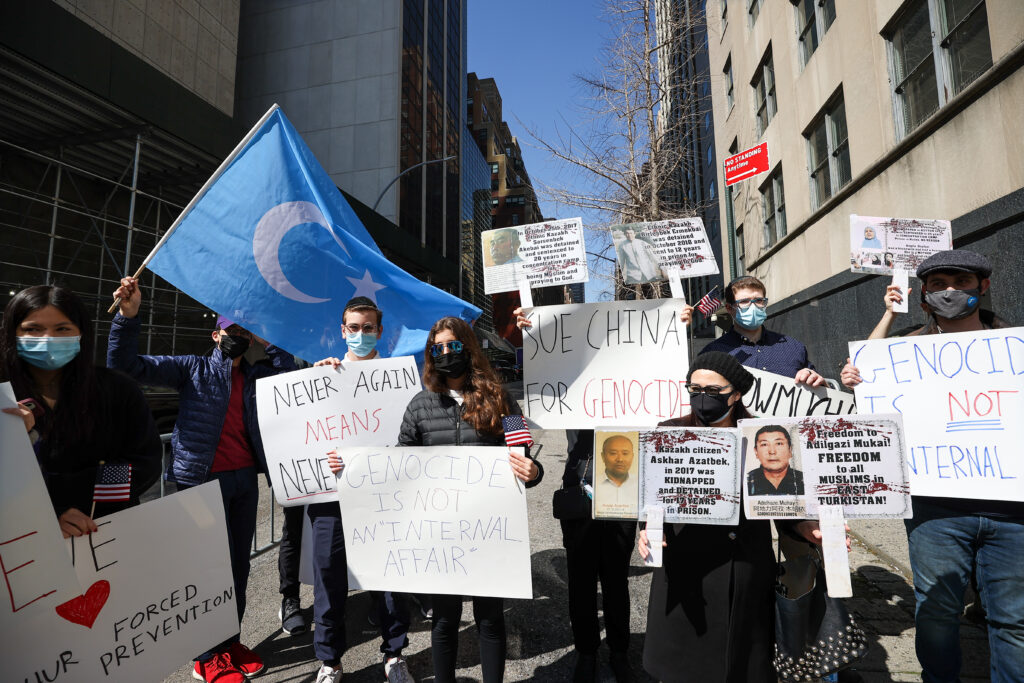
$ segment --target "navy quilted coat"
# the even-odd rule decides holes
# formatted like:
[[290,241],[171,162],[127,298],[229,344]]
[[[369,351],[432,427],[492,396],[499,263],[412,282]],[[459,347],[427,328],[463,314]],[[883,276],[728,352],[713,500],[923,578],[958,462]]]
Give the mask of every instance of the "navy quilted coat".
[[[107,354],[107,367],[123,371],[141,383],[168,387],[178,390],[180,399],[178,417],[171,437],[172,459],[165,474],[167,480],[191,486],[207,482],[219,441],[230,398],[232,361],[215,348],[211,356],[186,355],[176,356],[156,356],[138,355],[138,343],[141,324],[139,318],[127,318],[118,313],[112,321]],[[243,417],[258,470],[266,473],[266,462],[258,425],[255,395],[255,382],[257,378],[297,369],[292,355],[271,345],[266,350],[272,365],[261,363],[252,366],[243,359],[241,367],[244,374]]]

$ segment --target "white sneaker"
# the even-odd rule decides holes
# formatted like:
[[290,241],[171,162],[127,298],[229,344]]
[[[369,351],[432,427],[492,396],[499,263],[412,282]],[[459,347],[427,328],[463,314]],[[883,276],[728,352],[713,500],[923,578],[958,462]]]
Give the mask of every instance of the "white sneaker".
[[403,657],[399,656],[387,659],[384,666],[387,683],[416,683],[414,678],[411,674],[408,669],[407,663]]
[[326,664],[322,665],[317,675],[316,683],[338,683],[341,681],[343,670],[340,662],[338,668],[334,669],[327,665]]

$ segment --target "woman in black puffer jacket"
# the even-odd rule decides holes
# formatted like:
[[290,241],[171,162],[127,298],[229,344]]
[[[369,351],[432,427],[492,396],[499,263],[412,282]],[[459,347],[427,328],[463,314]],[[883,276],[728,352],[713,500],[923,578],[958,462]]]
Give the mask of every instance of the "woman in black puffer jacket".
[[[425,352],[424,381],[425,390],[412,399],[405,412],[399,438],[399,446],[475,445],[480,446],[504,446],[501,416],[521,413],[518,405],[508,396],[483,353],[472,329],[462,319],[447,317],[435,323],[429,333]],[[459,595],[433,595],[432,656],[436,683],[454,683],[463,597]],[[506,635],[503,613],[503,599],[496,597],[473,597],[473,609],[478,631],[483,683],[502,682],[505,667]],[[543,472],[539,463],[530,457],[528,448],[526,457],[509,453],[513,473],[530,488],[540,482]]]

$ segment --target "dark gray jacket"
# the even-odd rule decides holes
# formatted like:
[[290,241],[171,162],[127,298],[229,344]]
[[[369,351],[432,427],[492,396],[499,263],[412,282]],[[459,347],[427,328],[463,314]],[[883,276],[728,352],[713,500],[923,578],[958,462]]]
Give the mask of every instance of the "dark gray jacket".
[[[449,395],[423,390],[412,399],[406,409],[400,431],[398,445],[409,446],[468,445],[485,446],[504,446],[504,436],[481,433],[462,418],[463,407]],[[544,471],[540,462],[530,456],[530,448],[525,448],[526,455],[537,464],[539,472],[537,478],[524,484],[528,488],[537,485],[543,477]],[[515,401],[506,396],[512,414],[520,414],[520,409]]]

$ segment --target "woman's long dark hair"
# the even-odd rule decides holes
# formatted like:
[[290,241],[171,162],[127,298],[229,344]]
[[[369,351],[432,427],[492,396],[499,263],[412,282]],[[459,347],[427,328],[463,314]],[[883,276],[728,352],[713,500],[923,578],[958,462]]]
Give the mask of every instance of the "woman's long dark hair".
[[[18,399],[33,398],[44,410],[44,415],[36,422],[43,436],[72,435],[77,439],[91,437],[98,407],[96,370],[93,364],[94,347],[92,321],[84,304],[72,291],[58,286],[39,285],[27,288],[16,294],[5,307],[0,335],[0,381],[10,381]],[[17,355],[17,330],[22,321],[32,313],[47,306],[53,306],[62,312],[81,332],[80,353],[61,369],[59,397],[54,410],[49,410],[29,371],[27,363]]]
[[483,352],[471,327],[463,320],[453,317],[445,317],[436,322],[429,332],[425,350],[424,383],[426,388],[437,393],[447,394],[449,390],[444,378],[436,369],[431,351],[436,335],[443,330],[449,330],[463,345],[470,358],[470,367],[466,381],[462,389],[464,405],[463,418],[481,433],[498,434],[503,433],[501,417],[509,414],[509,407],[504,388]]

